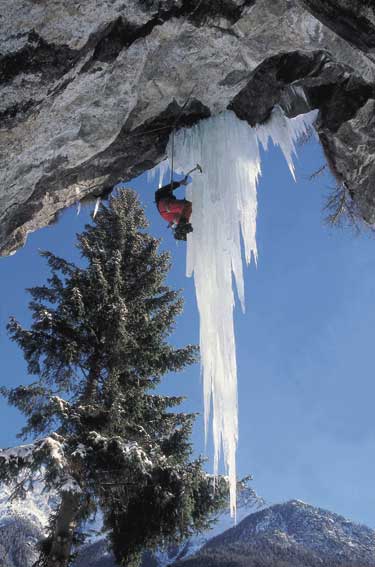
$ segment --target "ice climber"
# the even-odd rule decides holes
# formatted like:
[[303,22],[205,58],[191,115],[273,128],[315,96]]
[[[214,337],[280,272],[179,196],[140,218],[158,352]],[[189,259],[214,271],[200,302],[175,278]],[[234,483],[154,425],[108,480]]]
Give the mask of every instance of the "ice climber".
[[185,199],[178,199],[174,196],[173,192],[182,185],[187,185],[189,176],[193,172],[197,170],[202,174],[202,168],[198,163],[195,168],[188,172],[184,179],[180,181],[172,181],[167,185],[160,188],[155,192],[155,201],[160,215],[168,222],[168,226],[172,228],[174,236],[176,240],[186,240],[187,234],[193,231],[193,228],[190,222],[190,218],[192,213],[192,203]]

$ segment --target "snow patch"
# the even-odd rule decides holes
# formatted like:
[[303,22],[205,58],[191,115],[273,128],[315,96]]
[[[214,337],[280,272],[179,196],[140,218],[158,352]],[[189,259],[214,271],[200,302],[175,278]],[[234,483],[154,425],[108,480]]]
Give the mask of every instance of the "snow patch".
[[28,491],[24,499],[11,499],[14,488],[14,486],[1,485],[0,492],[0,526],[9,521],[9,518],[19,517],[21,518],[26,517],[39,525],[43,530],[47,527],[50,514],[56,502],[56,496],[52,491],[46,492],[45,487],[43,482],[35,482],[32,491]]

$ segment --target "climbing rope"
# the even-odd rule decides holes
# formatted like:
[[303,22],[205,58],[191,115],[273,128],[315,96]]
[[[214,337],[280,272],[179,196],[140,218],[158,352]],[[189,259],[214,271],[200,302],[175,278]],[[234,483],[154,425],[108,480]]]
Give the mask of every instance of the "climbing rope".
[[193,92],[194,88],[193,88],[181,109],[174,123],[171,136],[172,136],[171,145],[171,164],[170,179],[170,183],[172,189],[173,182],[173,178],[174,158],[174,141],[175,131],[179,121],[190,99]]

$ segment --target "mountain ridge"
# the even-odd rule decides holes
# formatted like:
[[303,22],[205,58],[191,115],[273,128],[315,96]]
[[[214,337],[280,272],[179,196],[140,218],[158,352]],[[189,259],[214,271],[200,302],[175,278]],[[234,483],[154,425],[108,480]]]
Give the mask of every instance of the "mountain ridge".
[[[375,567],[375,530],[337,514],[296,499],[269,506],[263,505],[255,511],[252,491],[241,496],[238,509],[240,521],[232,527],[229,511],[224,511],[211,531],[193,537],[182,545],[152,554],[146,553],[141,567],[166,567],[171,564],[180,567],[309,567]],[[43,487],[37,485],[36,494],[28,494],[24,501],[9,502],[10,489],[2,489],[0,493],[0,567],[30,567],[37,557],[34,551],[36,542],[42,537],[54,503],[54,496],[43,491]],[[105,539],[98,535],[86,544],[80,551],[73,567],[116,567]]]
[[[176,567],[198,567],[203,564],[207,567],[211,565],[238,567],[244,565],[262,567],[277,565],[292,567],[327,567],[352,566],[371,567],[375,566],[375,530],[361,524],[357,524],[339,515],[311,505],[299,500],[291,500],[284,503],[274,505],[249,515],[236,526],[211,539],[200,550],[197,555],[176,563]],[[246,563],[242,562],[246,557]]]

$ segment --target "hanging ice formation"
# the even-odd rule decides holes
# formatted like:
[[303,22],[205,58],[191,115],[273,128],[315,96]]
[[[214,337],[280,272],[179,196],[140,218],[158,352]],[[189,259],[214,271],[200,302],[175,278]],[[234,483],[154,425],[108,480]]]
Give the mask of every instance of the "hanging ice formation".
[[147,180],[149,183],[154,181],[155,175],[158,171],[159,175],[158,188],[162,188],[163,180],[165,176],[168,171],[170,172],[169,164],[168,160],[164,160],[155,168],[147,171]]
[[[205,430],[207,439],[211,405],[214,449],[214,474],[218,473],[221,449],[229,478],[231,515],[236,516],[236,449],[238,436],[237,389],[237,374],[233,314],[235,299],[232,281],[234,276],[238,296],[243,310],[245,309],[241,233],[243,241],[246,265],[250,263],[252,256],[257,262],[256,229],[257,201],[256,187],[261,170],[259,143],[266,149],[270,138],[283,152],[291,172],[294,178],[293,156],[296,140],[309,129],[316,115],[315,111],[292,119],[286,118],[281,109],[276,106],[267,124],[253,128],[229,111],[204,120],[189,129],[181,129],[175,133],[174,148],[174,170],[183,174],[198,163],[203,166],[203,174],[195,174],[192,182],[187,189],[187,198],[193,202],[191,222],[195,230],[187,236],[187,276],[194,275],[197,301],[200,317],[200,350],[204,388]],[[166,170],[166,161],[159,165],[160,187]],[[167,151],[171,163],[171,142]]]

